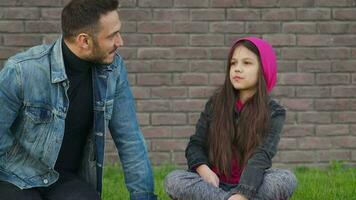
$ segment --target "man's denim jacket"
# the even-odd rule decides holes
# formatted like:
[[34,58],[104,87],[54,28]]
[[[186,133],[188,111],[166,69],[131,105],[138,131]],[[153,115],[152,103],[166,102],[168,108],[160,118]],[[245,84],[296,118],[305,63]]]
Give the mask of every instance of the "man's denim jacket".
[[[67,93],[69,85],[64,66],[61,43],[62,38],[59,38],[53,45],[42,45],[34,47],[9,59],[0,73],[0,180],[9,182],[23,189],[49,186],[58,180],[58,173],[53,169],[60,149],[64,133],[65,119],[69,104]],[[153,190],[153,181],[150,163],[147,154],[147,149],[137,121],[133,97],[128,83],[127,74],[122,58],[116,54],[113,64],[107,65],[99,65],[93,69],[93,95],[94,121],[92,130],[86,144],[79,175],[93,185],[101,194],[104,157],[105,134],[109,129],[118,151],[125,174],[125,181],[132,199],[154,199]]]

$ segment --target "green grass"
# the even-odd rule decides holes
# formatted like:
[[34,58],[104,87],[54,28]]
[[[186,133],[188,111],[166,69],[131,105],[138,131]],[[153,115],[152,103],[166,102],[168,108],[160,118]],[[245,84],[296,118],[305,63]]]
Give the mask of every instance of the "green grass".
[[[298,187],[291,200],[356,200],[356,168],[347,168],[342,165],[342,163],[337,162],[333,162],[328,169],[323,169],[299,167],[294,170],[298,180]],[[128,193],[124,184],[123,174],[119,166],[109,166],[105,168],[103,188],[103,200],[125,200],[129,199]],[[164,177],[171,171],[176,168],[172,166],[162,166],[160,167],[154,167],[155,185],[155,192],[159,197],[160,200],[170,200],[163,190],[163,183]]]

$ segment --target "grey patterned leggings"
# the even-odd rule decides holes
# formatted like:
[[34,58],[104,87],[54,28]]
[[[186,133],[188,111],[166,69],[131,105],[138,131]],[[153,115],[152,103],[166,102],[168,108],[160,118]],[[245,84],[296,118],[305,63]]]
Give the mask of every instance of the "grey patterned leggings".
[[[165,189],[166,191],[172,199],[187,200],[227,200],[232,194],[226,191],[226,186],[222,185],[218,188],[213,186],[205,181],[196,173],[191,172],[183,170],[175,170],[166,176],[165,181]],[[297,185],[297,180],[293,173],[288,170],[278,169],[268,169],[265,173],[263,182],[258,190],[257,197],[252,200],[285,200],[290,198]],[[221,189],[224,188],[225,190]]]

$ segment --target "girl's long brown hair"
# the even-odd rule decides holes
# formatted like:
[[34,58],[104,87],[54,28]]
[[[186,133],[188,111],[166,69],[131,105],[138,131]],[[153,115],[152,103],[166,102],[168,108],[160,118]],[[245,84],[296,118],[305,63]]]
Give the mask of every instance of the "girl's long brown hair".
[[[230,51],[228,57],[225,80],[224,85],[216,91],[212,98],[213,108],[212,121],[209,128],[208,141],[209,150],[208,150],[210,162],[215,166],[225,175],[230,176],[231,174],[231,163],[233,156],[237,160],[240,166],[244,167],[256,148],[261,142],[267,131],[269,118],[268,97],[265,80],[264,80],[259,51],[254,44],[247,40],[242,40],[235,44]],[[235,120],[235,104],[239,95],[238,90],[234,89],[229,77],[230,71],[230,64],[235,48],[240,45],[243,45],[251,51],[255,53],[259,59],[260,67],[258,74],[258,80],[256,93],[245,103],[237,122]]]

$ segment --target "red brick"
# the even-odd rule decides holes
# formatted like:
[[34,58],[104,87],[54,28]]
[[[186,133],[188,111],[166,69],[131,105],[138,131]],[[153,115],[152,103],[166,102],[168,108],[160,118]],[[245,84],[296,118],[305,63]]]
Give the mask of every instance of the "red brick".
[[142,131],[146,139],[147,138],[167,138],[171,136],[171,129],[170,127],[162,126],[156,127],[158,126],[151,126],[149,127],[145,127],[141,128]]
[[296,8],[303,7],[313,7],[314,5],[314,0],[300,0],[296,1],[292,0],[282,0],[284,1],[280,1],[280,6],[283,7],[298,7]]
[[210,32],[217,33],[243,33],[244,31],[244,23],[242,22],[214,22],[210,23]]
[[61,31],[61,25],[60,21],[26,21],[25,24],[25,32],[42,33],[52,32],[56,33]]
[[138,121],[140,125],[141,126],[145,125],[149,125],[150,123],[150,119],[149,114],[145,113],[138,113],[137,115]]
[[34,35],[18,34],[10,34],[8,35],[3,35],[3,42],[5,46],[33,46],[38,45],[42,43],[42,37],[38,35]]
[[271,45],[275,47],[276,46],[291,46],[296,44],[296,36],[291,34],[269,34],[267,35],[263,35],[263,39],[267,40]]
[[296,93],[298,97],[329,97],[330,95],[330,87],[325,87],[311,86],[313,87],[307,86],[309,87],[298,87]]
[[315,99],[315,109],[318,110],[348,110],[350,106],[350,103],[348,99]]
[[13,0],[1,0],[0,2],[0,6],[13,6],[18,4],[18,2]]
[[356,150],[351,151],[352,155],[351,153],[351,160],[356,161]]
[[212,96],[214,92],[215,90],[216,92],[216,87],[207,87],[203,86],[205,87],[189,87],[189,97],[192,98],[208,98]]
[[349,84],[351,79],[350,78],[350,74],[344,73],[320,73],[322,74],[317,74],[316,80],[317,84],[326,85],[330,85],[345,84]]
[[332,147],[332,138],[326,137],[305,137],[301,138],[298,138],[299,148],[300,149],[328,149]]
[[127,21],[123,22],[122,23],[122,27],[121,25],[120,33],[136,33],[137,29],[137,25],[136,22],[132,22]]
[[332,64],[332,71],[335,72],[356,72],[356,61],[348,60],[344,61],[333,61]]
[[260,20],[260,14],[261,10],[259,9],[228,9],[227,12],[227,19],[230,20],[248,21],[251,20],[255,21],[256,20]]
[[341,47],[337,48],[328,47],[326,48],[317,48],[316,51],[316,55],[318,59],[345,59],[349,58],[350,49]]
[[41,18],[48,19],[53,19],[60,20],[61,18],[61,14],[63,9],[61,8],[42,8],[41,11]]
[[209,26],[207,22],[176,22],[174,26],[174,31],[180,33],[205,33],[209,31]]
[[314,162],[315,160],[315,152],[313,151],[284,151],[280,153],[281,162],[293,163],[294,162]]
[[171,75],[169,74],[138,74],[137,77],[138,85],[160,85],[158,86],[166,85],[170,85],[172,81],[171,80]]
[[153,113],[151,116],[151,121],[152,125],[185,125],[187,122],[187,118],[186,114],[180,113]]
[[293,138],[284,138],[282,137],[279,143],[278,148],[279,149],[286,150],[290,150],[297,149],[297,139]]
[[202,111],[206,102],[206,100],[176,100],[174,101],[173,102],[173,111],[176,112],[181,112],[188,111],[186,112],[197,111]]
[[154,7],[152,8],[161,7],[172,7],[173,5],[173,0],[138,0],[138,3],[139,7]]
[[184,169],[185,167],[186,169],[187,163],[185,156],[185,153],[183,152],[174,152],[172,155],[172,159],[174,164],[179,165],[184,165]]
[[136,87],[131,87],[132,92],[136,100],[137,99],[145,99],[150,98],[150,88],[148,87],[140,87],[134,86]]
[[288,60],[290,61],[284,60],[277,60],[277,64],[278,68],[277,67],[278,73],[283,72],[297,72],[297,62],[295,61]]
[[336,7],[353,6],[354,4],[355,3],[351,0],[337,0],[339,1],[331,0],[315,0],[315,6],[326,7]]
[[276,22],[247,22],[246,27],[246,32],[251,33],[279,33],[281,29],[280,23]]
[[248,6],[253,7],[273,7],[278,6],[279,2],[278,0],[248,0],[247,3]]
[[225,20],[225,10],[223,9],[201,9],[197,10],[192,10],[191,13],[191,19],[194,21],[204,21],[221,20]]
[[295,87],[293,86],[276,86],[272,91],[272,95],[275,97],[294,97],[295,95]]
[[183,73],[181,74],[174,74],[173,77],[173,83],[176,85],[206,85],[208,82],[208,75],[203,73]]
[[211,7],[224,7],[228,8],[235,7],[239,7],[243,5],[242,2],[242,0],[211,0]]
[[313,99],[282,99],[282,104],[289,109],[294,110],[299,110],[297,111],[303,110],[307,111],[312,110],[314,106],[313,105]]
[[152,38],[152,45],[159,46],[186,46],[188,43],[188,36],[186,35],[153,35]]
[[262,20],[270,21],[268,20],[277,21],[282,21],[295,20],[296,18],[296,14],[295,9],[291,9],[285,8],[283,9],[277,8],[273,9],[267,9],[262,11]]
[[187,140],[167,139],[161,139],[159,140],[153,140],[152,145],[153,151],[173,151],[184,151],[187,145]]
[[137,6],[136,1],[137,0],[120,0],[119,2],[119,6],[117,7],[122,8],[135,7]]
[[153,13],[153,19],[155,20],[174,21],[188,21],[189,19],[189,10],[187,9],[155,9]]
[[356,97],[356,86],[333,86],[331,92],[331,96],[334,97]]
[[152,72],[184,72],[189,71],[189,65],[187,61],[180,61],[176,60],[172,61],[165,61],[160,60],[156,61],[152,61],[151,73]]
[[336,20],[356,20],[356,10],[353,8],[346,8],[344,9],[333,9],[333,18]]
[[338,160],[341,161],[345,161],[350,160],[351,156],[350,150],[320,150],[315,153],[317,153],[318,161],[329,161],[329,162]]
[[149,158],[153,165],[160,165],[158,166],[169,164],[171,163],[171,156],[169,152],[150,152],[149,154]]
[[282,73],[284,74],[279,74],[278,79],[278,83],[282,85],[312,85],[315,83],[314,78],[314,74],[310,73]]
[[330,9],[323,9],[319,8],[315,9],[314,8],[312,9],[309,8],[305,9],[298,9],[297,12],[297,18],[300,20],[330,20],[331,18],[331,13]]
[[174,2],[174,6],[177,7],[188,7],[192,8],[195,7],[199,8],[204,7],[208,7],[209,5],[209,0],[193,0],[195,1],[187,0],[175,0]]
[[138,29],[137,31],[141,33],[168,33],[172,32],[172,24],[167,22],[138,22],[137,29]]
[[5,33],[3,32],[7,33],[11,33],[22,32],[24,31],[24,23],[21,21],[7,21],[1,20],[0,23],[0,32]]
[[296,60],[309,59],[314,59],[316,58],[316,54],[315,49],[311,48],[283,48],[281,52],[281,55],[283,59],[287,59],[288,60],[292,59]]
[[298,35],[297,38],[297,45],[300,46],[331,46],[333,42],[333,36],[329,35]]
[[302,113],[298,113],[298,122],[302,123],[315,124],[326,124],[331,123],[331,113],[329,112],[300,112]]
[[169,48],[154,48],[151,47],[147,48],[139,48],[138,51],[138,58],[145,59],[168,59],[172,57],[172,50]]
[[15,55],[15,54],[20,52],[21,49],[20,48],[8,47],[1,47],[0,45],[0,59],[7,59],[11,56]]
[[345,111],[343,112],[334,112],[333,115],[333,122],[338,123],[355,123],[356,121],[356,112],[349,112]]
[[332,138],[332,142],[333,146],[337,147],[346,148],[355,148],[356,144],[356,137],[354,136],[337,136]]
[[218,47],[220,48],[209,48],[209,51],[210,59],[220,59],[227,60],[228,58],[228,54],[230,50],[230,48],[222,47]]
[[316,135],[330,136],[331,135],[348,135],[350,131],[348,125],[343,125],[332,124],[328,125],[317,125],[316,128]]
[[290,111],[288,110],[286,114],[285,124],[293,125],[297,124],[297,120],[296,118],[297,114],[296,112]]
[[190,64],[190,71],[195,72],[225,72],[225,62],[223,61],[215,61],[207,60],[209,61],[203,60],[200,60],[196,61],[191,61]]
[[126,66],[128,72],[151,72],[151,62],[147,61],[130,60],[129,60],[125,62]]
[[24,6],[35,6],[33,7],[40,6],[49,6],[53,7],[55,6],[59,6],[61,5],[61,1],[55,0],[19,0],[21,1],[17,1],[17,5],[20,4]]
[[192,135],[195,134],[195,127],[193,126],[180,126],[176,127],[173,127],[172,130],[172,137],[175,138],[187,138]]
[[152,98],[186,98],[187,96],[187,89],[184,87],[160,87],[156,88],[152,88],[151,91]]
[[137,58],[137,48],[127,47],[120,47],[118,50],[119,54],[126,60],[127,59],[133,59]]
[[175,58],[180,59],[195,59],[206,58],[208,57],[208,53],[206,49],[200,48],[186,47],[188,48],[177,48],[173,49]]
[[298,61],[298,71],[301,72],[330,72],[331,70],[331,65],[330,61]]
[[282,28],[282,32],[285,33],[315,33],[316,31],[316,23],[312,22],[285,22],[287,23],[283,23]]
[[350,109],[352,110],[356,110],[356,99],[350,99]]
[[119,15],[121,19],[123,22],[130,21],[143,21],[152,20],[152,14],[150,9],[120,9],[119,11]]
[[350,30],[349,23],[339,22],[332,22],[334,23],[326,22],[322,22],[318,23],[318,31],[321,33],[327,34],[330,33],[345,33],[350,32]]
[[354,35],[335,35],[333,38],[333,45],[336,46],[343,46],[341,47],[348,46],[355,46],[356,44],[356,36]]
[[190,38],[190,44],[193,46],[223,46],[224,44],[224,35],[219,35],[213,34],[215,35],[191,35]]
[[151,43],[151,39],[149,35],[143,34],[135,34],[132,33],[128,34],[122,34],[122,38],[124,42],[124,45],[128,47],[133,46],[141,46],[139,47],[145,46],[149,46]]
[[194,125],[196,125],[197,122],[200,117],[200,112],[198,113],[190,113],[189,116],[189,124]]
[[219,86],[223,84],[225,80],[225,75],[226,77],[225,73],[210,73],[209,76],[209,84],[212,85],[217,85]]
[[11,7],[3,10],[2,17],[2,19],[24,19],[28,20],[35,19],[39,19],[40,17],[40,12],[39,8],[35,8],[23,7],[11,8]]
[[136,84],[136,75],[134,74],[128,74],[128,79],[129,83],[131,86],[135,86]]

